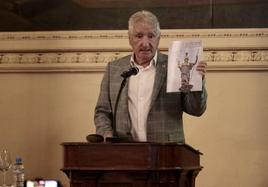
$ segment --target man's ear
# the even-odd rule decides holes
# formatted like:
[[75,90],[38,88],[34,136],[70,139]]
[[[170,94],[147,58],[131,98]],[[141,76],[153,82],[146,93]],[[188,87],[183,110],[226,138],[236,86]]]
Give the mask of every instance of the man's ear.
[[128,32],[128,40],[130,45],[131,45],[130,41],[131,39],[131,35],[129,31]]
[[134,37],[129,33],[128,34],[128,41],[130,46],[132,47],[132,42],[131,44],[132,38],[130,37]]

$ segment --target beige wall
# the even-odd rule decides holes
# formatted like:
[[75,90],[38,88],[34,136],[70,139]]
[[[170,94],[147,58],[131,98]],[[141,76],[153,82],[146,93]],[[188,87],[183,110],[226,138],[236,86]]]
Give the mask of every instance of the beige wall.
[[205,154],[201,158],[201,162],[204,167],[197,179],[197,187],[252,187],[264,187],[268,186],[267,171],[268,173],[268,151],[267,147],[268,139],[268,128],[267,124],[268,118],[268,72],[209,72],[207,77],[208,101],[208,107],[206,113],[200,118],[192,118],[185,115],[185,128],[187,143],[199,149]]
[[[63,165],[62,160],[62,150],[61,143],[67,141],[84,141],[87,134],[94,132],[93,119],[93,112],[99,91],[99,87],[103,71],[86,71],[40,72],[25,72],[3,71],[0,75],[0,149],[5,148],[9,149],[14,160],[16,155],[20,155],[24,159],[27,178],[39,177],[60,179],[64,185],[68,184],[67,177],[60,170]],[[191,117],[185,114],[184,118],[186,139],[187,143],[204,153],[201,159],[201,163],[204,168],[197,177],[197,187],[253,187],[268,187],[267,175],[268,171],[268,128],[267,124],[268,118],[268,70],[250,70],[216,69],[211,68],[207,75],[208,105],[206,113],[201,118]],[[8,173],[8,181],[11,182],[11,173]]]
[[67,141],[84,141],[87,134],[94,131],[93,122],[93,112],[99,88],[101,74],[89,73],[62,73],[58,74],[54,73],[47,74],[45,73],[37,74],[0,74],[1,95],[0,100],[0,113],[1,125],[0,148],[6,148],[10,150],[13,158],[17,155],[21,155],[25,162],[26,172],[26,178],[33,178],[38,177],[66,179],[64,175],[60,170],[62,166],[62,150],[61,143]]

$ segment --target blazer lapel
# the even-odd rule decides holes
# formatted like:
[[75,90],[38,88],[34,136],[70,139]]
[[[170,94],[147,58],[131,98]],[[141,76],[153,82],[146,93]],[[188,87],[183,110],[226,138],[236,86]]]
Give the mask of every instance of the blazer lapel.
[[[128,100],[127,97],[128,99],[128,82],[129,82],[127,78],[126,84],[123,90],[122,91],[120,100],[124,101],[125,103],[123,104],[126,104]],[[124,63],[124,64],[121,69],[121,73],[123,73],[123,72],[128,70],[131,66],[129,62],[130,60],[129,58],[128,62]],[[120,86],[119,88],[118,86],[118,92],[119,90]],[[120,85],[121,87],[121,83],[122,83],[121,81]],[[123,79],[124,78],[120,79],[123,80]],[[120,74],[119,76],[121,77]]]
[[154,86],[152,96],[151,107],[156,99],[158,94],[159,93],[162,86],[164,82],[165,80],[166,82],[167,68],[167,57],[160,53],[158,53],[157,63],[156,66],[156,70]]

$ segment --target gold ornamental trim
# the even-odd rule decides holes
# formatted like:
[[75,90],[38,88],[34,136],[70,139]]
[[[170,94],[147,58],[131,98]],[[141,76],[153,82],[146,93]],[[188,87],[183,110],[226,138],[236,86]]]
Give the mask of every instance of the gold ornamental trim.
[[[131,50],[128,43],[127,31],[122,30],[118,31],[68,31],[46,32],[30,32],[0,33],[0,72],[87,72],[104,71],[106,64],[112,61],[131,53]],[[208,71],[227,70],[268,70],[268,29],[196,29],[192,30],[161,30],[162,36],[159,47],[161,52],[168,53],[168,48],[170,43],[175,40],[196,39],[202,39],[204,47],[204,60],[208,62]]]

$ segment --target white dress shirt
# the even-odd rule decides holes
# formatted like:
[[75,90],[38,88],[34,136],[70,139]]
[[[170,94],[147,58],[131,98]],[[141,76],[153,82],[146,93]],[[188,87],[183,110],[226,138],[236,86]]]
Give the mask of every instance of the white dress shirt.
[[139,72],[137,75],[129,77],[128,98],[128,107],[130,116],[131,124],[132,124],[131,133],[134,140],[135,141],[147,141],[147,117],[149,112],[151,101],[154,83],[156,70],[156,66],[157,52],[154,57],[151,61],[150,63],[147,67],[143,67],[134,62],[134,59],[132,55],[131,62],[134,66],[135,66],[139,68]]

